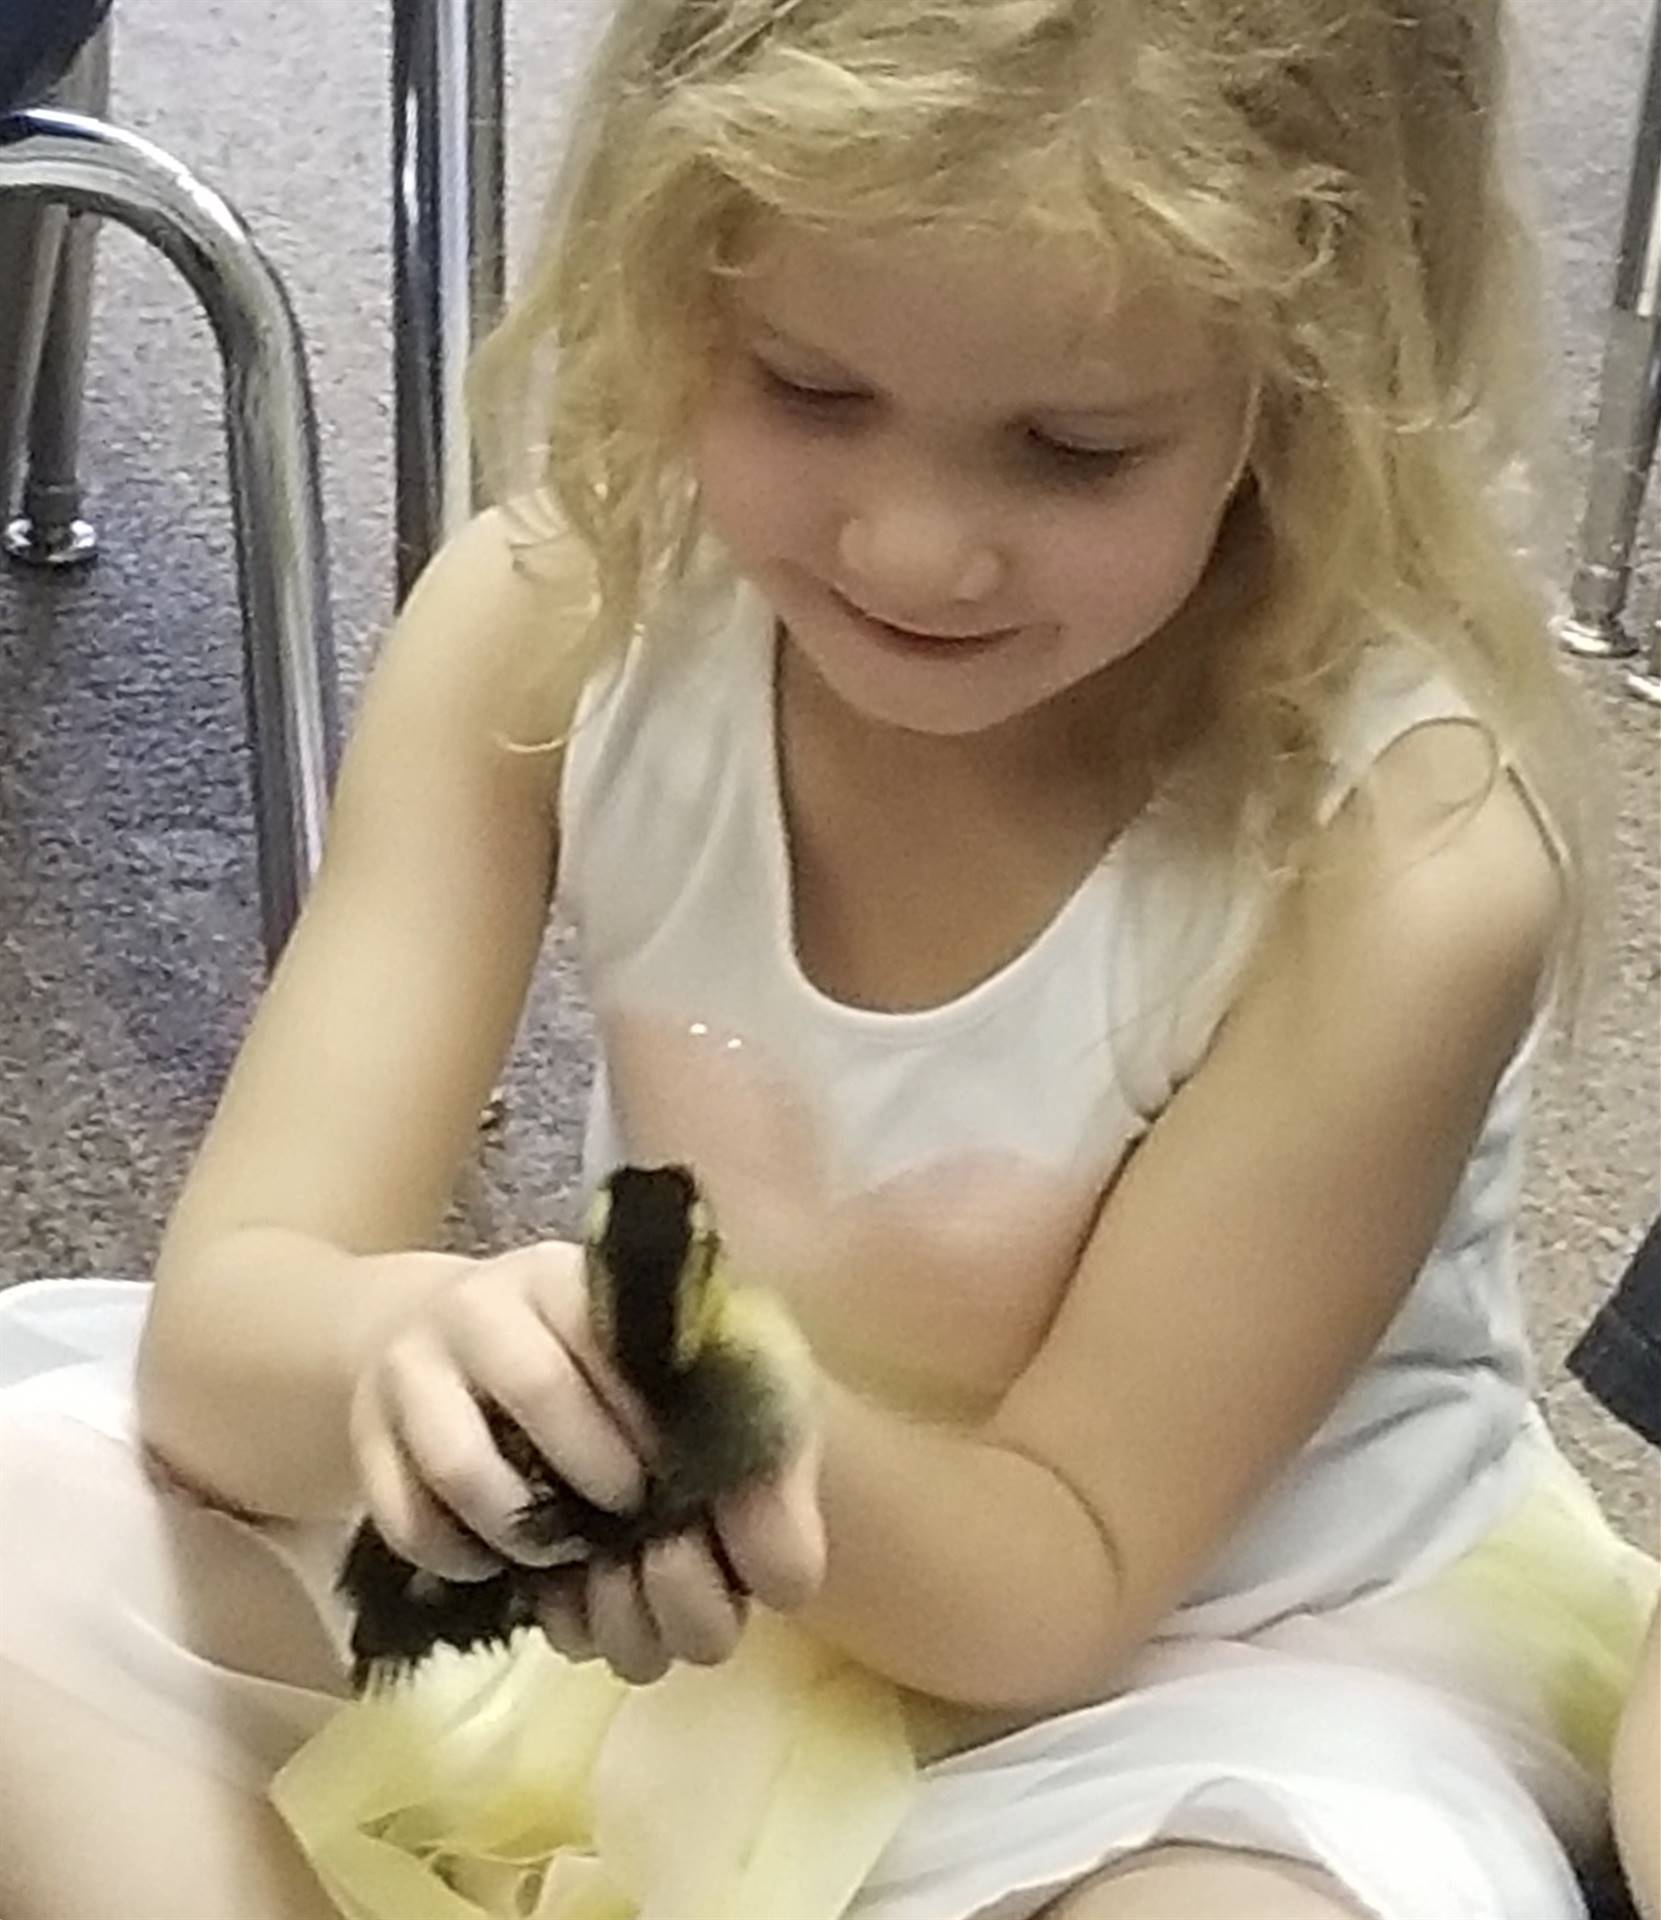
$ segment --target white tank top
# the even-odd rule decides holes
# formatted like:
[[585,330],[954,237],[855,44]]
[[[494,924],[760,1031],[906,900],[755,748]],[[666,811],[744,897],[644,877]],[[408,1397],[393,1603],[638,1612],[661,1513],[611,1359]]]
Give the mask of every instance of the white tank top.
[[[700,1168],[739,1263],[758,1274],[818,1262],[849,1291],[848,1329],[861,1324],[859,1293],[883,1275],[885,1320],[903,1300],[915,1383],[926,1380],[930,1333],[966,1303],[1002,1352],[1036,1349],[1117,1166],[1207,1051],[1265,908],[1224,881],[1155,810],[1134,821],[1026,951],[956,999],[925,1011],[891,1013],[838,1004],[810,983],[796,959],[774,728],[775,619],[751,587],[708,578],[684,594],[584,695],[567,751],[561,794],[560,914],[573,926],[601,1044],[584,1154],[589,1178],[622,1159],[688,1158]],[[1432,1574],[1480,1537],[1513,1493],[1540,1428],[1511,1258],[1529,1039],[1505,1073],[1435,1248],[1388,1332],[1322,1428],[1255,1507],[1168,1632],[1239,1635],[1304,1608],[1336,1605]],[[1455,691],[1396,658],[1368,677],[1332,746],[1331,811],[1377,755],[1416,724],[1469,714]],[[999,1287],[1017,1266],[1027,1284]]]

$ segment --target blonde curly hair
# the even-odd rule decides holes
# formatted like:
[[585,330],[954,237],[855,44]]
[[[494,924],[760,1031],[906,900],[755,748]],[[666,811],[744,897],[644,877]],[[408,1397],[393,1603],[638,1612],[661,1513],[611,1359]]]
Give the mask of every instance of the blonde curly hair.
[[1541,362],[1532,321],[1540,306],[1529,240],[1511,198],[1503,112],[1502,0],[906,0],[622,0],[590,74],[538,260],[474,370],[475,421],[494,486],[535,540],[538,503],[588,549],[594,594],[567,661],[583,672],[625,641],[700,549],[699,504],[686,447],[719,339],[719,287],[757,213],[842,238],[927,229],[1031,242],[1068,271],[1099,274],[1105,299],[1125,276],[1149,276],[1200,303],[1243,354],[1262,391],[1255,445],[1206,586],[1228,643],[1211,648],[1183,785],[1202,833],[1262,875],[1293,872],[1315,824],[1331,715],[1369,645],[1410,636],[1460,688],[1546,818],[1578,929],[1585,901],[1584,757],[1572,700],[1548,637],[1542,570],[1527,545]]

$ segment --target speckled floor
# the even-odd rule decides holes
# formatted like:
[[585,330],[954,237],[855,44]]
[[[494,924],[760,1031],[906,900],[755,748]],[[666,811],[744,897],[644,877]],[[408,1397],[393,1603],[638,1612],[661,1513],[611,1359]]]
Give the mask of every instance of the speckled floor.
[[[85,458],[105,556],[89,576],[48,585],[0,576],[0,1283],[66,1271],[141,1274],[257,988],[257,937],[241,734],[238,639],[212,346],[181,285],[123,234],[104,242]],[[288,280],[311,344],[324,441],[338,633],[350,690],[390,610],[386,2],[342,8],[318,0],[156,0],[118,6],[117,117],[165,144],[220,185],[248,216]],[[1618,799],[1608,989],[1579,1053],[1547,1071],[1538,1113],[1524,1220],[1527,1283],[1550,1412],[1625,1528],[1653,1542],[1658,1508],[1656,1466],[1561,1374],[1561,1357],[1661,1200],[1661,843],[1655,713],[1620,697],[1608,669],[1583,669],[1603,738],[1600,770]],[[1577,450],[1587,439],[1647,18],[1645,0],[1516,0],[1526,57],[1522,119],[1561,328],[1559,405]],[[542,978],[510,1076],[510,1123],[485,1151],[456,1219],[461,1242],[481,1245],[567,1225],[589,1044],[586,1017],[556,952]],[[514,233],[533,215],[568,81],[599,10],[596,0],[511,8]],[[1657,569],[1647,545],[1633,605],[1654,607]]]

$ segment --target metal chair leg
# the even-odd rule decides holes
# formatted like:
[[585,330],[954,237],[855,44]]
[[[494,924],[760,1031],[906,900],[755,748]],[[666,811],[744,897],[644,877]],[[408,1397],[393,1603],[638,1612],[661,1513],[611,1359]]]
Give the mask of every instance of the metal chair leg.
[[1656,380],[1661,358],[1661,322],[1637,313],[1617,310],[1612,319],[1605,356],[1588,491],[1569,596],[1569,611],[1558,623],[1559,639],[1570,652],[1585,657],[1618,659],[1636,650],[1622,618],[1630,586],[1632,555],[1661,422],[1661,387]]
[[275,961],[320,861],[338,739],[316,427],[301,335],[281,283],[237,215],[175,161],[149,143],[84,116],[44,110],[0,118],[0,209],[55,205],[116,220],[136,232],[171,260],[196,293],[215,333],[224,367],[231,494],[235,519],[265,952]]
[[27,200],[0,201],[0,280],[13,292],[0,303],[0,522],[10,514],[26,445],[67,216],[62,209]]
[[[395,595],[401,606],[433,554],[474,512],[480,492],[464,398],[465,372],[474,345],[494,326],[502,310],[505,286],[505,110],[503,0],[392,0],[393,377],[395,430]],[[508,1108],[504,1088],[495,1088],[479,1120],[481,1133],[498,1131]]]
[[505,277],[503,0],[394,0],[392,15],[393,314],[396,496],[396,594],[400,604],[436,549],[471,516],[478,496],[462,387],[471,347],[494,324],[501,310]]
[[[98,223],[91,215],[70,218],[57,259],[53,296],[31,406],[27,466],[20,514],[4,528],[4,547],[11,558],[42,568],[65,568],[90,562],[98,552],[95,530],[83,517],[78,467]],[[100,118],[107,114],[110,94],[110,28],[108,21],[83,50],[72,72],[53,95],[52,104]]]
[[1659,12],[1652,26],[1604,366],[1589,485],[1567,615],[1559,623],[1559,638],[1571,652],[1597,657],[1625,656],[1636,649],[1621,620],[1629,588],[1633,547],[1661,423],[1661,16]]

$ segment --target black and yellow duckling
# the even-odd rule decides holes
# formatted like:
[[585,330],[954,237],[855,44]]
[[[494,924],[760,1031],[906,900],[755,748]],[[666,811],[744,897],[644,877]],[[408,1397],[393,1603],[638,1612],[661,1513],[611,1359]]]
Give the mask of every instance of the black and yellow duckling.
[[[792,1450],[800,1425],[801,1342],[787,1313],[770,1295],[733,1284],[710,1210],[689,1168],[618,1167],[598,1190],[585,1233],[585,1279],[594,1333],[654,1417],[660,1442],[640,1506],[622,1514],[593,1505],[560,1479],[520,1428],[496,1407],[485,1408],[492,1436],[509,1462],[535,1490],[515,1521],[527,1544],[540,1549],[569,1540],[588,1550],[579,1556],[623,1560],[649,1540],[679,1533],[701,1522],[716,1499],[778,1470]],[[440,1643],[462,1650],[504,1642],[535,1619],[533,1597],[539,1571],[511,1563],[483,1581],[455,1581],[415,1567],[391,1549],[370,1521],[362,1523],[344,1559],[337,1586],[353,1608],[352,1683],[356,1692],[406,1673]]]

